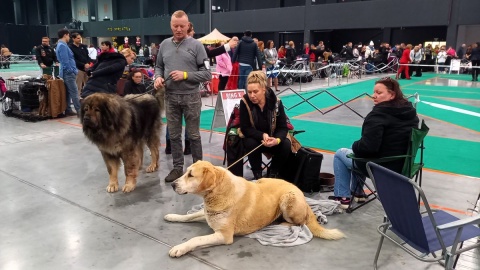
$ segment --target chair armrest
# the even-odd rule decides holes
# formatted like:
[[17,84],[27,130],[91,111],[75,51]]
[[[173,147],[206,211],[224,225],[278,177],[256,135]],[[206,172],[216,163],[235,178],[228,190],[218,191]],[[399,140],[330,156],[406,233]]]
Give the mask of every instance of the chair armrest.
[[453,229],[466,226],[467,225],[476,225],[480,224],[480,215],[476,215],[478,216],[475,216],[459,220],[448,223],[438,226],[436,227],[440,230]]
[[352,159],[352,160],[364,162],[368,162],[370,161],[376,163],[381,163],[396,160],[408,157],[408,155],[403,155],[393,156],[378,158],[364,158],[354,157],[356,156],[352,153],[350,154],[348,154],[347,157]]

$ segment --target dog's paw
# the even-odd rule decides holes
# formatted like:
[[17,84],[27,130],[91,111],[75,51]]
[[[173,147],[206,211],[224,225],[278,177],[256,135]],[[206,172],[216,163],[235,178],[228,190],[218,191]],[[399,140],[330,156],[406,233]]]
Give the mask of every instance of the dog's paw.
[[190,248],[184,242],[183,244],[177,245],[170,249],[169,254],[170,257],[180,257],[184,255],[185,254],[190,251]]
[[164,216],[164,220],[172,222],[179,222],[183,220],[183,215],[173,214],[168,214]]
[[146,172],[149,173],[153,172],[159,169],[157,168],[160,167],[156,164],[151,164],[146,168]]
[[117,192],[118,190],[118,183],[114,183],[116,184],[110,184],[106,187],[106,191],[110,193]]
[[126,193],[133,191],[135,189],[136,185],[132,184],[125,184],[122,189],[123,192]]

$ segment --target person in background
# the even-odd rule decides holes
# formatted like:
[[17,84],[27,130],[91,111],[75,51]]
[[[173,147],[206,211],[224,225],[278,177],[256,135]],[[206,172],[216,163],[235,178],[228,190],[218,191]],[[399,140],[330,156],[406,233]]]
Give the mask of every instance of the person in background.
[[97,50],[92,43],[91,45],[90,43],[88,50],[88,55],[89,57],[92,61],[96,61],[97,55]]
[[318,62],[318,53],[314,44],[311,44],[310,47],[309,53],[310,69],[313,71],[311,72],[315,72],[315,62]]
[[286,51],[286,62],[289,66],[290,65],[294,64],[296,58],[296,54],[295,45],[293,41],[289,41],[288,43],[288,47],[285,47]]
[[117,93],[116,85],[118,80],[121,78],[127,64],[132,64],[136,56],[134,52],[130,49],[125,49],[123,54],[116,52],[115,51],[110,41],[102,41],[100,47],[102,51],[97,57],[97,61],[87,72],[89,78],[82,91],[82,99],[94,93],[109,93],[113,94]]
[[76,82],[78,90],[79,95],[81,95],[81,92],[88,78],[86,71],[91,67],[92,61],[89,56],[88,47],[82,43],[82,36],[78,33],[71,33],[71,37],[74,41],[68,45],[70,49],[73,53],[76,66],[78,70],[78,73],[76,77]]
[[[63,80],[66,88],[66,102],[68,105],[65,113],[67,116],[71,116],[80,115],[80,105],[78,89],[76,83],[76,76],[78,72],[74,58],[74,54],[73,53],[67,44],[70,40],[70,32],[66,29],[63,28],[58,31],[58,38],[59,38],[56,49],[56,56],[60,64],[60,68],[59,75]],[[74,106],[76,113],[73,112],[70,106],[70,99]]]
[[150,49],[147,44],[145,44],[143,50],[143,52],[145,60],[151,59],[150,58]]
[[153,61],[154,64],[156,62],[156,58],[158,53],[158,49],[155,43],[151,43],[150,50],[150,57]]
[[439,51],[437,54],[437,64],[441,66],[438,67],[438,71],[440,72],[444,72],[446,71],[446,67],[443,66],[446,65],[446,61],[448,56],[445,50],[445,45],[441,46]]
[[182,130],[182,120],[185,119],[186,127],[191,147],[193,162],[203,159],[203,154],[200,131],[200,118],[202,103],[199,88],[199,83],[211,80],[211,73],[205,65],[207,54],[202,44],[197,40],[188,36],[189,22],[187,14],[183,11],[179,10],[172,13],[170,24],[173,36],[166,39],[161,43],[155,67],[155,76],[154,87],[158,89],[165,86],[165,102],[167,122],[170,133],[171,146],[173,162],[173,168],[165,178],[165,182],[172,182],[183,175],[184,159],[181,136]]
[[470,59],[472,63],[472,81],[478,81],[478,75],[480,72],[480,42],[475,42],[477,43],[472,44],[472,50],[471,54]]
[[[216,61],[217,65],[216,70],[220,75],[219,76],[219,83],[218,90],[220,91],[225,90],[229,77],[232,71],[232,62],[230,56],[227,52],[224,53],[218,56],[216,56]],[[222,46],[226,43],[225,42],[221,42],[221,46]]]
[[0,47],[1,47],[0,52],[0,59],[4,69],[9,69],[10,67],[10,57],[12,54],[8,48],[3,44]]
[[[50,45],[50,39],[47,37],[42,37],[42,41],[41,45],[37,46],[36,49],[35,53],[36,55],[36,59],[38,64],[42,70],[42,74],[53,75],[53,67],[58,65],[58,62],[56,54],[54,50]],[[55,76],[58,76],[59,70],[58,72],[58,68],[55,72]]]
[[143,75],[141,71],[137,70],[136,71],[132,71],[129,75],[127,81],[125,82],[123,94],[124,96],[130,94],[142,94],[146,92],[147,92],[145,85],[143,83]]
[[458,59],[463,59],[466,52],[467,47],[466,44],[462,44],[461,47],[459,47],[456,53],[458,57]]
[[250,30],[246,30],[243,37],[241,38],[241,42],[239,43],[232,59],[232,62],[239,62],[239,70],[238,89],[246,89],[246,79],[249,73],[256,68],[256,63],[263,63],[259,57],[258,51],[258,47],[252,38],[252,33]]
[[278,88],[278,77],[279,73],[278,72],[274,72],[275,66],[279,58],[276,50],[274,46],[274,42],[272,40],[268,40],[266,44],[266,48],[264,51],[264,55],[267,73],[268,80],[267,84],[267,88],[272,86],[272,81],[273,79],[273,84],[275,88],[275,91],[279,91]]
[[399,69],[398,70],[396,75],[396,79],[398,79],[400,74],[404,71],[407,80],[410,80],[409,68],[408,64],[410,64],[412,60],[411,60],[410,56],[410,52],[412,48],[412,45],[410,44],[409,43],[403,51],[402,56],[399,61],[400,65],[401,64]]
[[274,92],[266,86],[267,80],[265,73],[261,71],[252,71],[247,78],[247,92],[240,103],[240,127],[244,136],[243,141],[246,153],[250,152],[261,144],[264,145],[248,155],[248,159],[251,166],[254,178],[258,180],[262,177],[262,153],[269,153],[273,155],[268,177],[279,178],[279,170],[284,166],[291,151],[291,142],[287,138],[288,129],[287,126],[287,117],[282,102],[278,100]]
[[[362,158],[378,158],[390,156],[405,155],[407,152],[412,129],[418,127],[419,120],[417,116],[416,110],[408,100],[404,96],[397,81],[388,77],[379,80],[375,82],[373,97],[374,106],[371,112],[366,116],[362,126],[361,138],[353,143],[351,149],[343,148],[336,151],[333,163],[335,179],[334,194],[327,199],[339,201],[341,208],[347,209],[350,203],[352,194],[358,202],[365,201],[365,195],[363,191],[363,186],[359,185],[357,190],[353,190],[357,185],[358,178],[365,179],[366,171],[366,164],[362,162],[355,162],[355,167],[362,171],[362,176],[352,171],[353,165],[353,160],[347,157],[352,153],[357,157]],[[404,159],[381,163],[381,165],[398,173],[402,171]]]
[[257,43],[258,49],[257,54],[259,54],[259,59],[260,57],[261,61],[260,63],[257,63],[257,69],[262,69],[262,67],[265,67],[265,57],[264,52],[265,46],[263,41],[258,41]]
[[278,58],[280,59],[284,59],[286,56],[286,51],[284,46],[280,46],[278,52]]
[[[412,64],[419,65],[420,65],[423,56],[422,54],[419,46],[415,46],[413,50],[411,50],[410,55],[410,59],[412,60]],[[411,66],[410,77],[412,73],[413,75],[413,71],[415,71],[415,77],[421,77],[422,75],[422,67],[420,66]]]

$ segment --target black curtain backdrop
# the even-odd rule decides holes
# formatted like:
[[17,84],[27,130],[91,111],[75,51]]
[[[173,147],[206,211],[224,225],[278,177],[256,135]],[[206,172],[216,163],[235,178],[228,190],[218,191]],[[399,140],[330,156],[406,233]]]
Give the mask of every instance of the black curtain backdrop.
[[30,54],[33,47],[41,44],[41,39],[43,36],[47,36],[47,30],[46,26],[30,25],[22,25],[6,24],[0,23],[0,44],[4,44],[8,47],[11,52],[15,54],[26,55]]

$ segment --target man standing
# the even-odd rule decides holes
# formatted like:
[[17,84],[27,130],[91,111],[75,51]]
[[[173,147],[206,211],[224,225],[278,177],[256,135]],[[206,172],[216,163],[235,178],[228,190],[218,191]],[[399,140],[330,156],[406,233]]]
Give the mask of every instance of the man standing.
[[90,64],[92,60],[91,60],[89,56],[88,47],[82,43],[82,36],[78,33],[72,33],[71,36],[73,40],[73,43],[69,44],[69,47],[73,53],[76,66],[78,70],[78,74],[76,76],[76,83],[79,95],[81,95],[81,91],[83,88],[88,78],[86,71],[90,68]]
[[[56,66],[58,63],[58,61],[55,53],[49,42],[51,40],[47,37],[43,37],[42,40],[42,44],[36,47],[35,50],[36,59],[38,63],[42,70],[42,74],[54,75],[53,74],[53,66]],[[58,75],[58,71],[56,71],[55,75]]]
[[69,105],[67,106],[66,115],[69,116],[79,115],[80,111],[80,107],[79,96],[76,83],[76,76],[78,72],[75,62],[73,53],[66,43],[70,41],[70,32],[66,29],[60,29],[58,32],[58,36],[59,40],[56,49],[56,54],[58,59],[60,63],[60,71],[59,75],[64,81],[66,89],[66,98],[67,104],[69,104],[72,100],[76,113],[74,113]]
[[459,46],[459,48],[456,53],[457,53],[458,59],[463,59],[464,56],[466,51],[466,44],[462,44],[460,48]]
[[184,11],[178,10],[172,14],[170,25],[174,36],[166,39],[161,43],[156,60],[155,77],[154,88],[165,87],[166,89],[165,95],[166,115],[170,135],[173,163],[173,168],[164,180],[167,182],[171,182],[183,175],[184,158],[183,154],[181,137],[182,131],[182,118],[185,118],[186,128],[190,142],[193,162],[200,161],[203,157],[199,125],[200,127],[200,116],[202,103],[199,88],[199,82],[211,81],[211,73],[204,64],[208,60],[207,55],[203,46],[199,41],[193,38],[188,38],[189,21],[187,15]]
[[258,51],[258,47],[252,38],[252,31],[246,30],[241,40],[236,49],[231,62],[239,62],[239,70],[238,89],[246,89],[245,86],[246,79],[249,74],[256,67],[255,58],[257,61],[257,63],[263,63],[257,52]]

